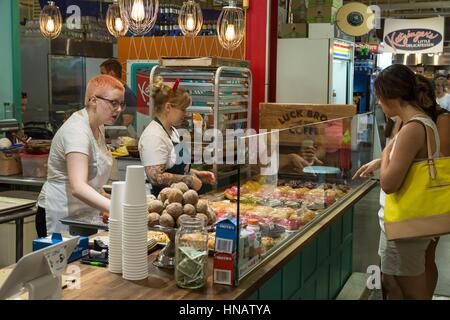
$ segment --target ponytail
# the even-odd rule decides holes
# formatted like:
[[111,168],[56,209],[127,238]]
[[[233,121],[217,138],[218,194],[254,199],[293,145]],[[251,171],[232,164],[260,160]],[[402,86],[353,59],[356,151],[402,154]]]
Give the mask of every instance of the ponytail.
[[416,73],[415,78],[415,91],[414,89],[415,97],[415,102],[416,106],[422,109],[429,116],[435,121],[437,120],[438,112],[438,106],[435,93],[432,82],[422,75]]

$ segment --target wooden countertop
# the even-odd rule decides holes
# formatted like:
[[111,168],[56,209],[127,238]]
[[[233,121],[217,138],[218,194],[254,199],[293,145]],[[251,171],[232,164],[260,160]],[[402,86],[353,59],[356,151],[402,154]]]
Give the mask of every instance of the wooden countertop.
[[299,237],[291,239],[286,245],[284,249],[275,252],[264,262],[241,281],[239,287],[212,284],[212,256],[208,261],[209,274],[207,286],[197,290],[189,290],[178,288],[174,278],[174,271],[157,268],[152,263],[159,252],[153,252],[149,257],[149,278],[141,281],[130,281],[123,279],[121,275],[111,273],[105,268],[99,268],[81,264],[80,261],[73,263],[81,268],[81,288],[73,290],[65,289],[63,293],[63,299],[68,300],[82,299],[86,300],[115,299],[119,300],[162,299],[225,300],[244,299],[249,296],[259,287],[268,280],[319,233],[373,188],[378,183],[375,181],[367,181],[347,199],[341,203],[337,204],[333,210],[314,225],[305,231]]

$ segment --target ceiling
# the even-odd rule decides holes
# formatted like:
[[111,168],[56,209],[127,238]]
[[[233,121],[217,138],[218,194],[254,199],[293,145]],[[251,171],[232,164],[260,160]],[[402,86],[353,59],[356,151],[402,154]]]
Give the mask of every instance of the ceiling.
[[420,18],[441,16],[450,17],[450,0],[361,0],[357,1],[351,0],[344,0],[344,4],[352,2],[360,2],[369,5],[378,5],[381,9],[381,18]]

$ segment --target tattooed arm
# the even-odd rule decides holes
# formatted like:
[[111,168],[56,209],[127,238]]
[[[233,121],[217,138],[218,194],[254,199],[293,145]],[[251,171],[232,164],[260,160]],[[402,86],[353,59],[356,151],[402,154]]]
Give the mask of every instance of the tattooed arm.
[[200,189],[202,184],[200,180],[196,176],[192,175],[178,175],[166,172],[166,169],[164,164],[160,165],[146,166],[145,169],[147,177],[151,184],[162,188],[167,187],[174,183],[183,182],[187,184],[189,188],[192,188],[196,190]]

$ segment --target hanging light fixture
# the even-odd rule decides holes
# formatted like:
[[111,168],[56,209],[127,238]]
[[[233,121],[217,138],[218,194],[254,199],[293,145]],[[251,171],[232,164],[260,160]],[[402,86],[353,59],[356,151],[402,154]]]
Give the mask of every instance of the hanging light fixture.
[[135,35],[143,35],[149,32],[153,27],[156,21],[158,12],[159,4],[159,0],[120,0],[119,5],[121,14],[123,19],[127,21],[130,31]]
[[218,38],[220,43],[225,49],[229,50],[233,50],[237,48],[242,42],[244,38],[245,32],[245,22],[243,9],[236,6],[236,0],[229,0],[229,6],[224,6],[217,22],[217,28]]
[[59,8],[56,6],[54,1],[49,1],[47,5],[43,8],[40,14],[40,30],[42,35],[47,38],[51,39],[55,39],[60,35],[62,27],[62,17]]
[[128,25],[128,21],[122,17],[119,4],[118,5],[118,0],[114,0],[114,3],[109,5],[108,10],[106,16],[106,25],[109,31],[114,37],[118,38],[126,35],[129,27]]
[[199,4],[192,0],[187,0],[189,1],[184,2],[179,15],[178,19],[178,23],[183,35],[195,37],[199,33],[202,28],[203,22],[203,18],[202,11]]

